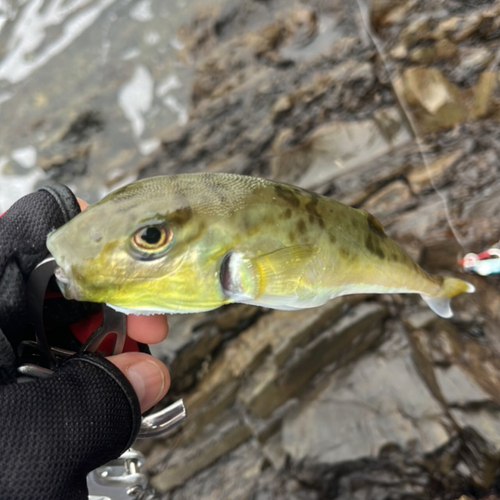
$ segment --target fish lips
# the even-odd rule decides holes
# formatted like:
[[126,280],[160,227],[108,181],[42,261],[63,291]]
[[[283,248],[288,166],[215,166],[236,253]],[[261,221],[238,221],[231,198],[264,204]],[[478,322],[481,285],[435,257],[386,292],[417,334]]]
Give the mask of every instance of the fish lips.
[[71,276],[64,268],[60,266],[56,268],[54,275],[59,288],[62,293],[66,299],[73,300],[78,300],[78,296],[74,282],[71,278]]

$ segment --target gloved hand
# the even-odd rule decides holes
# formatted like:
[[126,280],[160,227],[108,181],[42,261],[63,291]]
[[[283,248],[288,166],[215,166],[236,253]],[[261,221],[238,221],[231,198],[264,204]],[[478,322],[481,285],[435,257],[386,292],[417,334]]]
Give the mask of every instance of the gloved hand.
[[[124,353],[107,359],[91,354],[77,355],[64,363],[48,378],[19,383],[16,378],[16,350],[28,327],[26,307],[26,285],[28,277],[37,264],[47,256],[45,241],[48,233],[65,223],[80,211],[76,198],[66,186],[56,186],[38,191],[19,200],[0,219],[0,498],[10,499],[87,500],[86,475],[92,470],[121,455],[133,442],[139,429],[141,413],[159,401],[167,392],[170,381],[167,369],[161,362],[144,353]],[[128,316],[127,327],[129,336],[140,342],[155,343],[166,337],[168,328],[163,316]],[[76,315],[85,315],[88,305],[61,300],[52,315],[58,316],[60,325]],[[59,334],[70,331],[58,328]]]

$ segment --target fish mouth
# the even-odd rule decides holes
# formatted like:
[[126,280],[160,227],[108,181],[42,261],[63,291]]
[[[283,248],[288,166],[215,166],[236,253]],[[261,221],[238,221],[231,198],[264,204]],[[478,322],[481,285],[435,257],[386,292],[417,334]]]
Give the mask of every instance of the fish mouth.
[[66,299],[73,300],[79,300],[76,292],[76,288],[69,272],[59,265],[55,270],[54,274],[57,283],[60,290]]

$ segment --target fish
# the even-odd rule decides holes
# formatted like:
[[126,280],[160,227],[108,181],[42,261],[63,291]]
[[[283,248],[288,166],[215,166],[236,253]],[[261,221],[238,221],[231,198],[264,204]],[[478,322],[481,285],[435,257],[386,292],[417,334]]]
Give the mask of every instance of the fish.
[[450,299],[457,295],[474,291],[474,286],[458,278],[428,274],[385,232],[381,223],[366,211],[348,206],[332,199],[294,186],[256,177],[225,173],[193,173],[147,178],[117,189],[49,235],[46,244],[58,266],[56,277],[65,298],[108,304],[121,312],[137,314],[191,313],[211,310],[230,303],[243,303],[275,309],[292,310],[317,307],[338,296],[365,293],[418,293],[434,312],[444,318],[452,317]]

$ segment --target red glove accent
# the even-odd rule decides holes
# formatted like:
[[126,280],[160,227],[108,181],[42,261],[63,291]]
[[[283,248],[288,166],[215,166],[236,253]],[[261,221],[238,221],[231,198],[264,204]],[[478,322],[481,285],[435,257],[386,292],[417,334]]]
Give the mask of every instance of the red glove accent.
[[[103,317],[102,311],[99,312],[75,324],[69,325],[74,336],[83,344],[87,339],[101,324]],[[113,345],[114,339],[112,335],[111,335],[104,339],[99,348],[98,352],[104,355],[108,355],[111,351]],[[123,352],[139,352],[139,347],[136,341],[127,336],[124,347]]]

